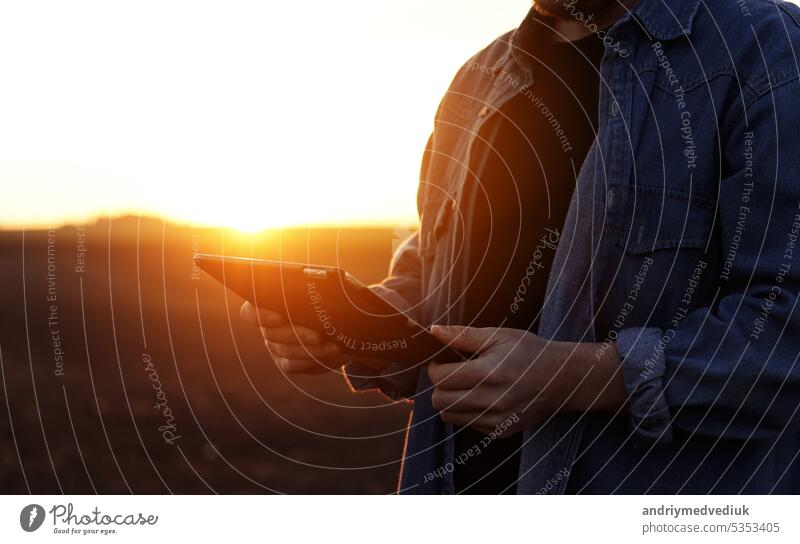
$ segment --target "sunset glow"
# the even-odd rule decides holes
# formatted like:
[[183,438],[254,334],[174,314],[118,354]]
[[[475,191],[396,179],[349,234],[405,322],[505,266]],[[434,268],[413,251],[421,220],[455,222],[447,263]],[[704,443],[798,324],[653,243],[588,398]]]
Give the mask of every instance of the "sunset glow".
[[453,0],[390,2],[351,0],[339,2],[245,2],[205,3],[161,0],[124,3],[82,0],[71,2],[35,0],[2,4],[0,14],[0,69],[5,83],[0,87],[0,228],[38,227],[90,220],[101,215],[146,214],[194,224],[227,226],[249,231],[289,225],[406,225],[416,220],[416,189],[419,161],[439,98],[460,64],[497,35],[517,25],[527,11],[529,0],[494,2]]

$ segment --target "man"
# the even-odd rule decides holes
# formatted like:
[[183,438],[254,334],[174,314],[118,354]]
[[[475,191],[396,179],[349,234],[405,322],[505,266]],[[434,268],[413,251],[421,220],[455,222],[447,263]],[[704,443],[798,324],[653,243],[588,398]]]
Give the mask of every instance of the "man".
[[399,488],[407,493],[756,493],[800,491],[798,412],[800,393],[800,318],[796,309],[800,284],[797,237],[800,232],[800,88],[797,48],[800,44],[800,9],[772,0],[538,0],[518,29],[499,38],[462,67],[442,101],[423,161],[418,199],[422,228],[395,253],[390,277],[372,289],[429,326],[442,341],[476,356],[463,364],[431,364],[422,370],[348,362],[312,331],[293,327],[276,314],[243,307],[244,317],[262,326],[269,347],[285,372],[316,372],[345,366],[352,385],[415,401]]

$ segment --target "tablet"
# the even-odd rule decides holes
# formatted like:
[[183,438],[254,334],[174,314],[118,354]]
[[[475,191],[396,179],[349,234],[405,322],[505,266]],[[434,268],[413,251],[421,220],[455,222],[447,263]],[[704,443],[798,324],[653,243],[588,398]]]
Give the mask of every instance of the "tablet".
[[343,352],[358,356],[414,365],[435,361],[443,363],[466,361],[466,356],[445,345],[422,326],[345,271],[334,267],[215,255],[198,254],[194,258],[197,266],[240,296],[255,305],[281,314],[292,324],[313,329],[341,347]]

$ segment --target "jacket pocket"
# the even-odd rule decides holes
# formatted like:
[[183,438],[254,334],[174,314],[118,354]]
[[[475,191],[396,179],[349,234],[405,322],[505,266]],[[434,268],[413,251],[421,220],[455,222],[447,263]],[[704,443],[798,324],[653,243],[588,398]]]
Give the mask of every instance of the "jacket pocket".
[[643,255],[660,250],[687,248],[703,249],[708,245],[714,225],[716,210],[715,202],[709,199],[683,192],[660,188],[636,186],[629,195],[626,225],[617,243],[629,255]]
[[696,308],[707,306],[712,302],[719,270],[719,245],[715,237],[716,206],[708,199],[673,190],[636,187],[627,196],[625,224],[610,253],[598,290],[598,306],[602,308],[598,317],[598,330],[601,336],[608,336],[611,332],[634,326],[650,326],[665,329],[672,328],[686,315]]

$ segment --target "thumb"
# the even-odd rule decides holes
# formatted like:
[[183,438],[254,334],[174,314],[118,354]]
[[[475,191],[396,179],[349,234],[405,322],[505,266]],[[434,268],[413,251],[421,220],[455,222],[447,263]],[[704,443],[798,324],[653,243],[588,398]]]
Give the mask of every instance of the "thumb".
[[460,326],[450,326],[434,325],[431,331],[433,335],[444,343],[456,349],[470,353],[476,353],[484,349],[492,341],[493,336],[497,329],[493,328],[480,328]]

